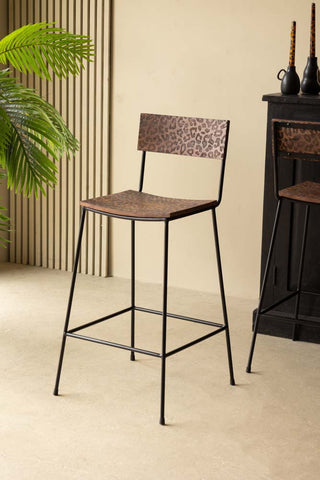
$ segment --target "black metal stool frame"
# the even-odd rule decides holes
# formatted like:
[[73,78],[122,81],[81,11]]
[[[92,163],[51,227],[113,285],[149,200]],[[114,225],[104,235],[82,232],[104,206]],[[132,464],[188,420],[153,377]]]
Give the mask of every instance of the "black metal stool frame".
[[[166,362],[167,358],[181,351],[205,340],[221,332],[225,332],[230,380],[230,385],[235,385],[229,329],[221,260],[217,222],[215,211],[221,201],[225,168],[226,150],[221,166],[218,200],[214,208],[210,209],[212,213],[213,228],[221,299],[224,323],[219,323],[167,312],[168,280],[168,259],[169,225],[170,221],[189,216],[201,212],[183,214],[172,219],[164,218],[134,218],[122,215],[108,214],[104,212],[98,212],[82,206],[78,240],[76,250],[70,291],[63,334],[60,354],[54,390],[54,395],[59,395],[59,386],[67,336],[130,351],[130,360],[135,361],[135,353],[139,353],[160,358],[161,362],[160,418],[159,423],[165,426],[165,396]],[[74,328],[69,329],[69,323],[79,261],[84,224],[87,211],[104,215],[115,218],[131,220],[131,306]],[[163,307],[162,311],[137,306],[135,300],[135,221],[164,221],[164,254],[163,277]],[[80,335],[79,331],[120,315],[131,311],[131,345],[120,344],[106,340]],[[162,341],[161,352],[156,352],[135,347],[135,311],[153,314],[162,316]],[[167,317],[215,327],[213,331],[170,351],[167,351]],[[142,192],[144,177],[146,151],[142,151],[142,155],[139,192]],[[201,211],[208,211],[207,208]],[[229,130],[228,123],[227,136]]]
[[[319,293],[313,292],[308,292],[301,289],[302,281],[308,229],[310,208],[316,202],[303,201],[279,196],[279,177],[278,158],[292,158],[292,160],[320,161],[320,153],[314,154],[291,152],[278,152],[278,146],[277,129],[282,127],[302,129],[310,129],[320,132],[320,123],[312,122],[304,122],[274,119],[272,123],[273,133],[274,185],[274,193],[277,200],[277,204],[275,216],[267,258],[261,285],[259,302],[257,308],[254,322],[252,338],[246,370],[247,373],[251,373],[252,362],[261,315],[266,315],[272,310],[278,306],[296,296],[295,306],[292,318],[286,320],[293,325],[292,334],[292,340],[296,340],[297,331],[299,324],[315,326],[316,322],[299,318],[299,310],[301,294],[308,293],[315,295],[320,295]],[[304,225],[303,229],[297,280],[297,287],[294,291],[270,305],[263,307],[264,297],[275,243],[283,204],[283,202],[287,202],[297,204],[305,207]]]

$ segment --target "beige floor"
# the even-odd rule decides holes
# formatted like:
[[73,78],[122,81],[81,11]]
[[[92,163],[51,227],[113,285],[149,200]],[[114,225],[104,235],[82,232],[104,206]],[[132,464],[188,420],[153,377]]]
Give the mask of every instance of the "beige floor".
[[[0,267],[0,290],[1,294],[0,337],[1,388],[0,403],[0,480],[7,480],[79,480],[142,480],[146,479],[167,480],[311,480],[319,478],[320,416],[320,346],[259,335],[252,375],[245,374],[245,365],[249,347],[251,314],[256,302],[229,298],[228,302],[237,387],[229,386],[224,337],[220,335],[168,359],[166,417],[168,425],[164,428],[158,425],[160,363],[159,359],[138,355],[136,362],[130,362],[127,352],[73,339],[68,340],[59,398],[52,395],[70,278],[69,273],[3,263]],[[128,306],[129,286],[128,281],[117,279],[101,279],[81,275],[77,284],[73,325]],[[218,310],[218,299],[204,293],[170,289],[170,311],[195,314],[209,319],[211,310]],[[137,346],[159,349],[160,317],[139,314],[137,325]],[[92,329],[90,334],[117,341],[128,342],[129,318],[125,315]],[[174,346],[196,336],[203,327],[170,319],[169,328],[170,345]],[[161,290],[159,286],[138,284],[137,290],[138,304],[151,307],[160,306]]]

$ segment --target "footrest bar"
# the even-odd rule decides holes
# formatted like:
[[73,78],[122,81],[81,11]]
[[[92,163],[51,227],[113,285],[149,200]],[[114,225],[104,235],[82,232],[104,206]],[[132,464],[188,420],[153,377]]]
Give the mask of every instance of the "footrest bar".
[[[189,321],[201,324],[217,327],[224,327],[224,325],[222,324],[204,320],[191,317],[184,316],[170,313],[167,313],[167,317]],[[154,310],[142,307],[139,307],[135,306],[134,309],[135,310],[153,314],[159,315],[163,316],[163,312],[158,310]]]
[[128,346],[126,345],[108,341],[94,338],[68,332],[67,331],[66,336],[83,340],[89,341],[91,342],[105,345],[130,351],[148,355],[151,356],[157,357],[161,357],[161,354],[156,352],[146,350]]
[[[286,313],[286,315],[284,316],[279,315],[279,319],[284,323],[292,325],[296,324],[297,325],[301,325],[319,328],[320,324],[320,318],[318,317],[314,317],[314,320],[311,320],[310,317],[305,316],[300,314],[299,318],[295,318],[294,314]],[[272,313],[266,313],[265,315],[266,317],[270,316],[272,319],[273,315]],[[280,313],[282,312],[277,312]]]
[[226,326],[222,326],[224,327],[218,329],[213,332],[211,332],[197,339],[186,344],[171,351],[166,354],[166,357],[168,357],[185,349],[203,341],[225,330],[226,330]]
[[90,322],[86,324],[79,326],[69,330],[67,333],[73,333],[80,330],[97,324],[101,322],[112,318],[130,311],[132,310],[132,307],[129,307],[114,313],[108,315],[98,319]]
[[282,303],[288,300],[298,294],[298,291],[297,291],[290,293],[290,294],[276,302],[270,306],[265,308],[260,311],[260,314],[264,314],[268,312],[274,308],[278,306]]
[[301,293],[301,294],[312,295],[319,296],[320,294],[320,292],[315,292],[302,290]]

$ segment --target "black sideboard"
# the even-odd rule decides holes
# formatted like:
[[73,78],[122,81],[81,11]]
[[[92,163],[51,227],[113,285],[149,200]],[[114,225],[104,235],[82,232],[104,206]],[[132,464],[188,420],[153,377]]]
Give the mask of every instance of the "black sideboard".
[[[276,207],[273,185],[273,170],[271,128],[272,119],[281,119],[311,121],[320,121],[320,96],[306,95],[298,95],[286,96],[279,94],[269,94],[263,96],[262,100],[268,102],[267,134],[266,147],[264,197],[261,263],[261,282],[265,266]],[[269,306],[296,289],[296,283],[304,216],[302,206],[284,202],[269,277],[267,284],[264,304]],[[320,290],[320,207],[311,207],[302,285],[302,289],[308,292],[302,295],[301,299],[299,320],[300,324],[296,331],[295,339],[320,343],[320,296],[316,295]],[[294,330],[292,321],[294,309],[294,299],[291,299],[261,317],[258,332],[292,339]],[[280,188],[309,179],[320,182],[320,162],[301,162],[290,159],[282,162],[279,172]]]

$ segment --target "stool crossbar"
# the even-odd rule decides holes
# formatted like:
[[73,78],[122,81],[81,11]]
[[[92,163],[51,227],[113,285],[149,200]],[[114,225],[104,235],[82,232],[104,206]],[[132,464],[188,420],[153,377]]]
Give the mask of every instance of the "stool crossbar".
[[[101,318],[88,323],[69,330],[66,332],[66,336],[80,339],[111,346],[156,357],[161,357],[163,353],[159,353],[147,350],[113,342],[77,334],[76,332],[89,327],[133,310],[159,315],[163,316],[163,312],[141,307],[129,307],[122,310]],[[168,357],[215,335],[225,330],[226,326],[222,324],[180,315],[169,313],[167,313],[167,317],[189,321],[209,326],[216,327],[216,330],[200,337],[171,351],[165,353],[165,356]]]
[[[220,252],[216,214],[215,210],[221,202],[229,127],[229,121],[203,119],[150,114],[141,114],[138,147],[142,152],[142,158],[139,191],[130,190],[119,193],[82,201],[80,203],[82,211],[71,285],[54,392],[58,396],[61,372],[67,337],[74,338],[130,351],[130,359],[134,362],[136,353],[161,358],[160,424],[164,426],[166,362],[168,357],[225,331],[230,380],[230,384],[235,385],[233,369],[227,312],[224,288]],[[131,221],[131,305],[121,310],[73,328],[69,329],[69,323],[80,254],[82,236],[87,212]],[[169,225],[172,220],[211,210],[212,215],[219,281],[224,322],[220,323],[167,312]],[[192,200],[161,197],[142,192],[144,177],[146,151],[162,153],[171,153],[199,157],[215,158],[221,161],[221,167],[218,200]],[[135,221],[159,221],[164,223],[163,305],[161,311],[137,306],[135,299]],[[78,332],[88,328],[131,311],[131,343],[127,345],[83,335]],[[138,348],[135,343],[135,312],[142,312],[160,316],[162,320],[161,352]],[[211,328],[209,332],[172,350],[167,350],[167,318],[170,318],[205,325]]]

